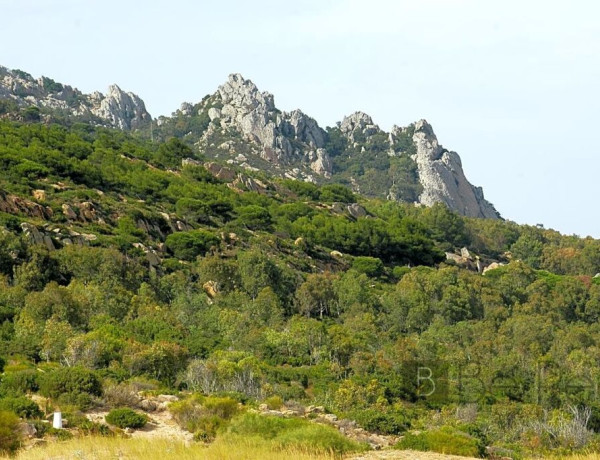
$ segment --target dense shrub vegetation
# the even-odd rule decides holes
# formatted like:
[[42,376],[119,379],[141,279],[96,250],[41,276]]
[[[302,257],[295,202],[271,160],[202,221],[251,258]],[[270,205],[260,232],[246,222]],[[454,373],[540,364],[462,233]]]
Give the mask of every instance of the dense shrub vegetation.
[[[205,394],[205,399],[187,399],[171,407],[182,425],[205,441],[222,433],[265,432],[283,446],[310,443],[341,452],[350,448],[345,440],[311,426],[278,426],[289,421],[255,421],[250,414],[239,414],[238,402],[268,401],[273,409],[283,404],[319,404],[374,431],[390,435],[418,430],[425,434],[408,436],[406,442],[432,449],[443,442],[456,447],[455,452],[478,454],[483,443],[525,450],[592,447],[598,419],[595,389],[600,369],[600,241],[502,221],[461,218],[441,205],[428,208],[361,198],[339,184],[326,186],[276,179],[252,192],[240,182],[218,179],[200,164],[202,155],[175,139],[152,143],[120,132],[79,124],[67,126],[0,121],[0,355],[5,365],[0,384],[1,408],[29,418],[39,416],[22,398],[37,391],[61,406],[83,410],[97,404],[106,387],[106,400],[129,400],[115,389],[135,383],[170,391],[183,390]],[[390,158],[375,141],[365,156],[362,177],[403,157]],[[416,369],[423,367],[441,372],[441,392],[429,398],[416,380]],[[444,252],[457,253],[464,246],[474,255],[462,264],[446,259]],[[482,275],[476,268],[477,256],[482,264],[503,263]],[[352,217],[347,205],[358,202],[365,217]],[[398,177],[413,174],[409,164],[399,165]],[[342,154],[336,158],[340,176],[347,172]],[[254,173],[234,170],[232,177],[252,178]],[[342,149],[334,131],[329,132],[329,143]],[[192,128],[202,132],[205,120],[197,118]],[[591,409],[590,419],[582,424],[581,410]],[[191,126],[168,125],[174,134]],[[409,180],[404,194],[418,193]],[[181,165],[190,156],[199,164]],[[410,153],[411,144],[397,146]]]

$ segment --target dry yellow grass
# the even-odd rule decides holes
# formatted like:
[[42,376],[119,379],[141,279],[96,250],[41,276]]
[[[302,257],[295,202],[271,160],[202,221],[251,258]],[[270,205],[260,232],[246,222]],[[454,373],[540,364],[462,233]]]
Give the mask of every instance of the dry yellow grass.
[[561,457],[555,457],[556,460],[560,459],[563,460],[600,460],[600,454],[596,453],[592,453],[590,454],[580,454],[572,455]]
[[260,460],[332,460],[337,457],[327,453],[311,453],[293,449],[287,449],[279,450],[259,439],[241,439],[234,442],[230,441],[216,442],[207,447],[200,444],[192,444],[188,446],[181,442],[164,439],[135,439],[92,437],[84,437],[61,442],[53,442],[18,453],[13,459],[24,460],[153,460]]

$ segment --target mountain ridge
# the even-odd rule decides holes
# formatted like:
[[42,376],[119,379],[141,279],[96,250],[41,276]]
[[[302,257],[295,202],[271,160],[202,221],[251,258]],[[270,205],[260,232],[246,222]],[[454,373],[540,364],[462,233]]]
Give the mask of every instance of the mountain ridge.
[[255,84],[238,73],[230,74],[226,82],[197,104],[185,103],[169,117],[161,116],[153,120],[141,98],[134,93],[122,91],[117,85],[111,85],[106,94],[95,92],[88,95],[46,77],[35,79],[25,72],[0,67],[0,99],[11,101],[21,108],[32,106],[96,124],[123,130],[140,132],[147,136],[163,138],[177,137],[196,147],[198,152],[210,159],[237,165],[250,170],[264,170],[274,175],[316,183],[334,182],[341,183],[366,196],[427,205],[441,202],[457,213],[469,217],[500,218],[499,212],[485,198],[481,187],[473,186],[465,176],[459,154],[441,147],[431,125],[424,119],[405,127],[394,126],[389,132],[383,131],[368,114],[358,111],[345,117],[333,127],[322,128],[315,119],[298,109],[287,112],[279,110],[271,93],[261,92]]

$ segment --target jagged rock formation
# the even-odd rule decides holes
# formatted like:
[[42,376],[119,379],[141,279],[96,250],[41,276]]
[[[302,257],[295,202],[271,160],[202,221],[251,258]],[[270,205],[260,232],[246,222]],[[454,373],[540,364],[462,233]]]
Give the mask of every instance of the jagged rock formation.
[[0,98],[12,101],[20,107],[34,106],[56,111],[63,115],[87,119],[91,122],[120,129],[129,130],[138,129],[149,124],[151,120],[151,116],[146,110],[144,102],[135,94],[123,91],[116,85],[111,85],[106,95],[99,92],[87,95],[72,87],[58,83],[46,77],[35,79],[24,71],[12,70],[0,66]]
[[[299,110],[295,110],[289,113],[282,112],[275,107],[273,95],[267,92],[260,92],[254,83],[238,74],[232,74],[205,103],[199,110],[207,113],[210,123],[198,144],[205,147],[209,145],[216,134],[238,132],[244,141],[252,146],[251,152],[292,177],[297,177],[307,180],[314,180],[313,173],[329,179],[331,175],[331,162],[324,148],[327,133],[317,125],[316,121]],[[226,142],[219,145],[222,150],[236,151],[234,144]],[[246,155],[239,158],[233,158],[233,162],[244,163],[248,160]],[[189,112],[191,106],[187,104],[182,108],[181,113]]]
[[417,152],[414,158],[417,163],[420,181],[423,187],[423,191],[419,197],[419,202],[425,205],[430,206],[438,202],[442,202],[460,214],[471,217],[498,218],[499,216],[493,205],[484,199],[483,192],[480,187],[476,187],[469,183],[464,174],[460,158],[456,152],[448,151],[440,146],[430,124],[423,119],[415,123],[413,139]]
[[[160,117],[156,122],[156,136],[165,140],[172,136],[179,137],[196,146],[206,157],[255,171],[264,170],[274,175],[314,182],[334,181],[346,184],[356,192],[369,196],[428,205],[441,202],[460,214],[473,217],[498,218],[499,214],[483,195],[482,189],[469,183],[464,174],[459,154],[445,149],[439,144],[431,126],[424,120],[402,128],[394,126],[388,134],[375,124],[370,116],[359,111],[346,117],[333,128],[322,129],[315,120],[299,110],[284,112],[277,110],[272,93],[258,91],[257,85],[238,74],[231,74],[226,82],[214,93],[195,105],[186,102],[170,117]],[[93,123],[128,130],[136,130],[149,126],[151,119],[142,100],[134,94],[125,92],[115,85],[110,86],[107,95],[96,92],[88,96],[73,88],[43,77],[36,80],[27,73],[0,67],[0,99],[11,101],[21,107],[35,106]]]
[[356,142],[355,134],[360,132],[362,138],[369,137],[382,131],[378,126],[374,124],[372,118],[363,112],[358,111],[345,117],[339,125],[339,128],[342,134],[347,137],[349,141]]

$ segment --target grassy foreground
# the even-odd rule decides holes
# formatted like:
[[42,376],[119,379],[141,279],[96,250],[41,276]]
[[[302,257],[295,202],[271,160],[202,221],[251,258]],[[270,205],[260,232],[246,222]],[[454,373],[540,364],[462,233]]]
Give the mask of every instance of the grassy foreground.
[[290,459],[301,460],[332,460],[337,457],[332,454],[324,452],[310,452],[296,448],[284,448],[280,449],[269,443],[257,438],[240,438],[217,441],[207,447],[201,444],[194,444],[187,446],[181,442],[158,438],[154,439],[128,439],[116,437],[84,437],[61,442],[54,442],[26,451],[22,451],[12,459],[23,460],[106,460],[111,459],[132,460],[136,459],[151,460],[167,460],[171,459],[184,460],[253,460],[257,459],[268,460]]
[[558,459],[565,460],[600,460],[600,454],[598,453],[591,453],[589,454],[578,454],[570,455],[562,457],[552,457],[558,460]]

